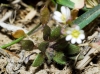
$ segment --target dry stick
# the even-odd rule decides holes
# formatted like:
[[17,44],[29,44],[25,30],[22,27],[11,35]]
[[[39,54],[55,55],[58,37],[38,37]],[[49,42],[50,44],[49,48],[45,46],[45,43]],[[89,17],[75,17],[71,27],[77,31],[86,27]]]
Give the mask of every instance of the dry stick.
[[77,69],[81,70],[84,69],[85,66],[95,57],[98,50],[94,48],[90,49],[90,51],[88,53],[84,58],[84,59],[78,62],[77,61],[76,68]]
[[5,23],[0,21],[0,26],[3,28],[7,29],[9,31],[13,31],[14,32],[18,30],[22,30],[26,33],[28,33],[28,31],[20,27],[14,25],[8,24]]
[[8,53],[12,55],[18,57],[16,58],[21,58],[19,56],[14,53],[11,52],[7,50],[5,50],[7,54]]
[[16,4],[22,1],[20,0],[16,0],[12,2],[12,4]]
[[25,7],[26,7],[26,8],[30,6],[26,4],[22,1],[20,1],[20,4]]
[[84,67],[96,56],[99,52],[100,54],[100,45],[97,43],[91,43],[88,45],[92,47],[85,57],[84,58],[84,59],[78,62],[77,61],[76,68],[80,70],[84,69]]
[[4,22],[6,20],[10,17],[11,17],[12,13],[12,11],[10,10],[2,17],[4,18],[0,19],[0,22]]
[[5,12],[5,14],[0,20],[0,26],[8,30],[15,31],[19,29],[23,30],[25,33],[28,33],[28,31],[22,28],[9,24],[4,23],[4,21],[6,21],[10,16],[11,18],[12,12],[10,9],[6,14]]

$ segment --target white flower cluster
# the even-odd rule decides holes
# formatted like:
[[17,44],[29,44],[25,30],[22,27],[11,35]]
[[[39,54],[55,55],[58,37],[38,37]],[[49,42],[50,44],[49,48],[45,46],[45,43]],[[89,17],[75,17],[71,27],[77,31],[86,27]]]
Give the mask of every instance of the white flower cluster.
[[[85,35],[83,30],[80,30],[80,28],[77,24],[77,26],[73,28],[69,28],[67,32],[66,41],[72,40],[71,41],[72,44],[78,43],[78,44],[82,43],[82,40],[85,39]],[[65,24],[66,24],[66,23],[70,18],[71,20],[71,12],[69,8],[64,6],[61,7],[61,12],[57,11],[54,12],[54,14],[53,19],[54,19],[58,22]]]

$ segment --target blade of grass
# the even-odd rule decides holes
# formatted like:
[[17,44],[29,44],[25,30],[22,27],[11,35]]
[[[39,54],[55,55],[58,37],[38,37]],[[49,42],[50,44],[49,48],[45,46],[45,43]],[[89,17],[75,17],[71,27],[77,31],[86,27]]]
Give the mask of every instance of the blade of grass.
[[100,3],[99,5],[89,10],[80,16],[75,20],[74,19],[73,24],[75,24],[79,25],[82,30],[85,26],[86,26],[96,18],[100,15]]

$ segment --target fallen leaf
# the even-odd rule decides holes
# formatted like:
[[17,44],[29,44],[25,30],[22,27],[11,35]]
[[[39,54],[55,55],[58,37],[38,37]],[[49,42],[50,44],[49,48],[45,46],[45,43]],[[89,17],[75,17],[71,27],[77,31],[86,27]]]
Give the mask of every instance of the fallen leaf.
[[18,38],[26,35],[24,31],[22,30],[18,30],[14,32],[13,31],[12,35],[14,38]]
[[71,11],[72,19],[73,20],[75,20],[77,18],[78,14],[78,11],[80,10],[74,9]]
[[80,9],[84,7],[84,0],[69,0],[71,1],[75,4],[74,7],[76,9]]

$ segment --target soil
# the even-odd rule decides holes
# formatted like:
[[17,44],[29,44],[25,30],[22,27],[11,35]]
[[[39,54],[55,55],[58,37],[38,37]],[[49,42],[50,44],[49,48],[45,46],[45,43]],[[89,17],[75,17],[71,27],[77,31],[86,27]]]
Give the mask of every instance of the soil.
[[[75,61],[69,60],[68,59],[68,63],[65,65],[60,65],[56,63],[52,62],[51,64],[46,63],[46,62],[41,65],[42,66],[37,67],[33,67],[32,64],[33,61],[36,57],[37,53],[41,52],[36,48],[30,51],[26,51],[22,49],[20,43],[16,43],[2,50],[1,48],[0,57],[0,74],[100,74],[100,55],[99,53],[92,57],[94,57],[82,68],[84,69],[79,69],[80,67],[78,68],[74,65]],[[36,0],[34,3],[34,0],[25,0],[22,2],[26,4],[26,6],[21,3],[11,4],[14,1],[10,0],[3,0],[5,1],[0,3],[9,4],[13,5],[11,7],[1,6],[0,11],[0,18],[2,19],[5,14],[10,10],[12,11],[16,11],[16,16],[14,21],[13,19],[15,18],[9,19],[8,17],[5,21],[4,19],[3,22],[17,26],[25,29],[29,31],[33,28],[40,23],[40,11],[43,6],[45,2],[45,0]],[[4,29],[1,25],[0,30],[0,46],[2,46],[9,43],[15,39],[12,35],[12,31],[10,31],[5,28]],[[36,46],[43,41],[43,37],[42,26],[40,26],[28,37],[24,38],[24,40],[31,39],[33,41]],[[93,23],[97,22],[99,22],[98,23],[91,32],[91,34],[89,31],[89,35],[87,32],[87,39],[83,41],[85,42],[83,43],[96,40],[100,40],[100,35],[99,30],[97,34],[95,34],[97,31],[100,22],[98,20],[100,20],[100,18],[96,18],[98,19]],[[81,48],[85,50],[83,53],[87,54],[89,50],[87,50],[91,48],[85,45]],[[36,53],[32,55],[31,55],[27,63],[23,62],[24,59],[32,53]],[[55,21],[51,19],[48,23],[48,24],[51,28],[52,26],[55,22]],[[55,7],[51,6],[51,13],[53,12],[54,8]],[[90,22],[90,26],[95,24],[91,23]],[[91,40],[86,40],[90,37],[93,37],[89,39]],[[27,7],[27,5],[30,5],[30,7]],[[76,64],[79,62],[81,61],[77,61]],[[30,8],[32,5],[32,9]],[[82,65],[83,66],[85,63],[82,64]],[[32,12],[32,13],[29,12],[33,11]],[[18,7],[19,5],[19,9]]]

